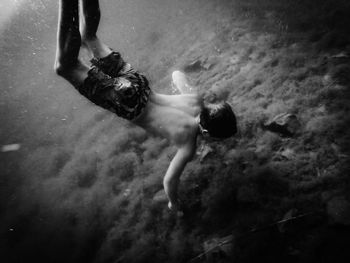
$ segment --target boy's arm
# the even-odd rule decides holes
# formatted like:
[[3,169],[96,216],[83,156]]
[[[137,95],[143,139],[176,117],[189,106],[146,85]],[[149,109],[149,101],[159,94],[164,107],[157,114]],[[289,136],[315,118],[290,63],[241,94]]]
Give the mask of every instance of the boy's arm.
[[195,91],[194,87],[190,85],[185,74],[183,72],[179,71],[174,71],[172,74],[172,84],[173,88],[175,88],[182,94],[193,94]]
[[191,161],[195,153],[195,143],[188,143],[179,148],[177,152],[171,162],[168,168],[165,176],[163,182],[165,193],[167,194],[169,201],[169,208],[177,208],[178,203],[177,192],[180,177],[187,163]]

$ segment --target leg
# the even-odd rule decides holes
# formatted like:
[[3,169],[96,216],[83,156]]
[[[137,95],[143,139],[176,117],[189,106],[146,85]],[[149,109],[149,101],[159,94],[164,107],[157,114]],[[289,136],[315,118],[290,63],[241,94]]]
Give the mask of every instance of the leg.
[[78,0],[60,0],[59,5],[59,15],[58,32],[56,56],[55,67],[57,74],[63,77],[76,87],[80,85],[83,82],[87,75],[89,68],[81,62],[79,61],[78,57],[81,44],[81,39],[79,31],[79,17]]
[[80,28],[83,44],[93,53],[94,57],[99,58],[104,57],[108,55],[112,52],[110,48],[101,41],[97,36],[97,31],[99,24],[101,15],[99,5],[99,0],[81,0],[82,6],[82,14],[80,22]]

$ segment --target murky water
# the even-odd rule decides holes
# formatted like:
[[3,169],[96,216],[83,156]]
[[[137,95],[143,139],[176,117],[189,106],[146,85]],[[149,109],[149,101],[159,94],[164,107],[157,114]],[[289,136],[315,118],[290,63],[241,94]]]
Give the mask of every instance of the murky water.
[[[83,207],[91,202],[106,202],[110,180],[103,177],[107,174],[114,174],[115,178],[129,172],[120,170],[130,166],[130,173],[136,173],[140,168],[136,165],[139,161],[133,150],[124,149],[123,143],[129,143],[135,139],[142,143],[147,139],[143,131],[137,128],[127,126],[126,122],[92,105],[83,98],[64,80],[54,75],[53,66],[55,57],[58,1],[48,0],[2,0],[0,4],[0,78],[1,82],[0,103],[1,189],[0,193],[1,205],[1,235],[7,237],[2,245],[6,247],[9,258],[15,261],[20,258],[14,251],[20,251],[32,257],[51,231],[58,231],[60,224],[67,232],[71,228],[64,218],[68,216],[69,220],[91,222],[92,218],[85,214],[99,207],[91,208]],[[170,79],[171,71],[175,69],[179,58],[203,33],[210,34],[209,30],[198,31],[199,25],[206,25],[206,15],[200,11],[209,9],[207,1],[162,0],[112,1],[100,1],[102,13],[99,35],[108,45],[117,50],[134,66],[147,74],[154,88],[165,93],[171,92]],[[153,148],[152,158],[158,158],[165,144],[153,139],[146,142]],[[47,247],[45,259],[55,246],[62,247],[66,236],[62,240]],[[66,239],[87,245],[86,241],[78,241],[79,233],[75,231]],[[168,160],[161,157],[160,167],[166,168]],[[69,248],[69,252],[80,254],[79,249]],[[87,53],[82,51],[81,56],[88,62]],[[113,199],[108,206],[113,207],[118,199]],[[23,245],[15,245],[10,249],[11,244],[16,244],[24,241]],[[35,244],[25,249],[27,242]],[[81,189],[90,189],[85,195]],[[36,239],[34,231],[39,231]],[[76,183],[80,187],[74,190]]]
[[[181,262],[200,250],[202,245],[195,240],[205,232],[188,233],[173,221],[167,210],[152,204],[153,194],[162,189],[162,179],[174,150],[166,141],[150,137],[142,130],[93,105],[84,98],[63,79],[55,75],[53,68],[55,56],[58,0],[0,0],[0,252],[5,251],[5,262],[22,262],[32,258],[39,262],[114,262],[120,257],[119,250],[126,251],[129,258],[135,257],[135,263],[151,257],[156,262],[164,262],[168,252]],[[339,113],[328,119],[326,103],[320,100],[324,94],[317,97],[323,82],[322,45],[332,45],[334,51],[344,40],[341,33],[336,42],[329,40],[338,33],[332,28],[346,27],[335,19],[342,14],[342,9],[306,24],[293,19],[287,23],[283,18],[293,13],[293,4],[276,0],[259,1],[201,0],[100,0],[102,18],[98,34],[110,47],[122,53],[123,57],[135,67],[147,75],[154,90],[163,93],[172,94],[171,73],[185,65],[201,65],[190,77],[192,84],[206,90],[210,88],[224,98],[228,98],[240,115],[242,147],[239,151],[233,151],[234,140],[216,148],[219,167],[193,162],[188,169],[190,194],[197,191],[203,177],[211,178],[212,168],[232,183],[229,165],[236,167],[237,160],[246,160],[239,169],[260,158],[254,165],[260,168],[276,146],[284,143],[277,135],[263,134],[257,128],[258,121],[285,111],[300,112],[301,117],[316,134],[327,124],[332,132],[336,131],[332,125],[345,125],[346,96],[340,100]],[[278,172],[265,175],[265,169],[262,177],[248,185],[238,198],[259,203],[259,195],[268,200],[263,208],[273,215],[289,190]],[[311,145],[315,152],[309,153],[305,146],[300,146],[296,151],[302,150],[300,164],[310,157],[310,167],[301,167],[312,170],[306,179],[308,187],[313,175],[313,156],[322,145]],[[199,198],[206,205],[213,203],[210,199],[215,193],[232,194],[221,190],[219,181],[213,186]],[[252,220],[244,210],[237,221],[260,222],[259,214]],[[329,23],[324,28],[333,30],[328,38],[322,39],[324,31],[320,20]],[[332,164],[342,159],[327,152],[325,160]],[[300,31],[291,33],[282,42],[280,36],[293,26]],[[86,63],[90,59],[83,49],[80,55]],[[299,12],[299,18],[309,22],[305,12]],[[227,202],[218,194],[217,202],[223,201],[223,211]],[[341,206],[334,208],[336,212],[348,203],[342,199]],[[313,7],[318,5],[318,1],[306,1]],[[341,147],[332,142],[333,148],[340,152]],[[331,94],[335,98],[342,90],[338,89]],[[285,203],[300,203],[299,198]],[[310,8],[310,12],[318,13],[318,8]],[[245,173],[239,183],[248,180]],[[324,104],[313,107],[316,100]],[[191,252],[185,245],[191,241]],[[295,79],[287,82],[292,72]],[[326,173],[327,167],[316,171]],[[216,211],[208,209],[205,216]],[[303,35],[309,29],[311,37]],[[313,141],[309,138],[295,142]],[[313,27],[322,29],[313,33]],[[265,184],[261,191],[260,180]],[[304,1],[294,1],[295,6]],[[317,72],[314,77],[307,72]],[[334,116],[341,120],[335,123]],[[220,224],[226,221],[219,217]],[[311,51],[318,55],[309,56]],[[301,104],[305,109],[299,110]]]

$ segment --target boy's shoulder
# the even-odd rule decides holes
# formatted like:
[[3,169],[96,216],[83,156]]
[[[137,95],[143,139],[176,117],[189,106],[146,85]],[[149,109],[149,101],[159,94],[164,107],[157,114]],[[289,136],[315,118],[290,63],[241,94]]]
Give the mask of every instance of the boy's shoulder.
[[174,141],[178,146],[187,144],[191,144],[196,141],[197,136],[198,132],[198,125],[195,118],[189,118],[185,120],[183,119],[178,121],[177,131],[174,135]]

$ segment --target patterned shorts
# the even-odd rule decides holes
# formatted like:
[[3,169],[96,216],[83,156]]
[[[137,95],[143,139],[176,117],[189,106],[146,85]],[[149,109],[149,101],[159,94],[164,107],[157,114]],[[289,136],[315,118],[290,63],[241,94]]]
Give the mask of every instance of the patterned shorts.
[[133,69],[130,64],[125,62],[119,52],[114,52],[103,58],[97,59],[95,58],[91,60],[92,65],[84,82],[78,89],[79,92],[95,104],[115,113],[119,116],[128,120],[132,120],[139,116],[146,105],[151,91],[148,84],[146,77]]

